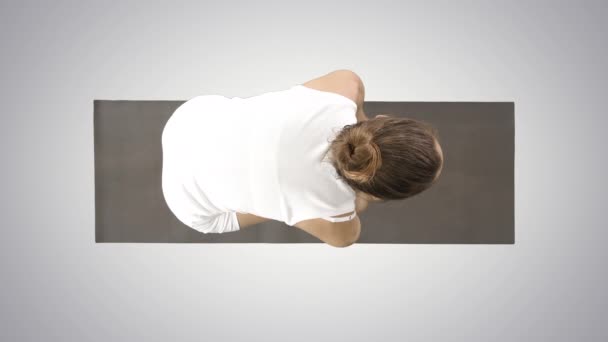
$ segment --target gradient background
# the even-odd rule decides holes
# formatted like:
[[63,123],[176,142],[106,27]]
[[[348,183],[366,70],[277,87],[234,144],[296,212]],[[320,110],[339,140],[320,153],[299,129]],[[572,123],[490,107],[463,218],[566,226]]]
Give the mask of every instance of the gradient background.
[[[0,6],[1,72],[1,114],[0,148],[2,152],[0,282],[0,340],[7,341],[343,341],[603,341],[608,334],[607,265],[605,243],[608,236],[604,221],[607,163],[601,135],[608,123],[604,102],[606,96],[608,7],[605,1],[413,2],[376,0],[362,3],[317,1],[169,2],[2,1]],[[516,114],[516,245],[355,245],[341,250],[322,244],[94,244],[93,99],[184,100],[203,93],[245,97],[285,88],[342,67],[355,70],[365,81],[368,101],[514,101]]]

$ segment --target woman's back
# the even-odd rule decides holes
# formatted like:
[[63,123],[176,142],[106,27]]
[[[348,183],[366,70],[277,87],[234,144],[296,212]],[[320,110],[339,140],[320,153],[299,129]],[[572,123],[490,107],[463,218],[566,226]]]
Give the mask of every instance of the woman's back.
[[[250,213],[292,225],[300,221],[314,218],[340,215],[354,210],[355,192],[338,177],[326,154],[331,139],[345,125],[356,122],[356,104],[344,96],[296,85],[285,90],[275,91],[247,98],[229,98],[219,95],[206,95],[193,98],[178,108],[168,122],[163,132],[163,191],[167,203],[178,219],[192,228],[206,232],[220,232],[234,230],[235,212]],[[231,227],[217,227],[220,223]]]

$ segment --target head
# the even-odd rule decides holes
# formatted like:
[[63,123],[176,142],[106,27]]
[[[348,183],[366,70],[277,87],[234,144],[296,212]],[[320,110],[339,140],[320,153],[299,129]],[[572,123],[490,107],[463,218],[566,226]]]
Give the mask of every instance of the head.
[[439,143],[437,129],[423,121],[407,118],[401,118],[388,115],[378,115],[372,119],[345,126],[329,145],[330,159],[338,174],[346,182],[358,193],[369,200],[376,201],[405,199],[420,193],[435,184],[441,172],[443,165],[443,153]]

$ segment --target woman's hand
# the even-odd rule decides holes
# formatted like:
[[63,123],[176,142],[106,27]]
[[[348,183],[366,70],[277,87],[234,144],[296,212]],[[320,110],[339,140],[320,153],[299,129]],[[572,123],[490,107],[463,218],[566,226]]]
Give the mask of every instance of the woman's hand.
[[363,107],[359,107],[359,108],[356,113],[357,122],[360,122],[369,120],[365,113],[364,112],[362,108]]
[[355,209],[357,213],[358,214],[359,214],[365,210],[366,210],[369,204],[369,202],[365,199],[364,199],[362,195],[358,194],[357,194],[355,202]]

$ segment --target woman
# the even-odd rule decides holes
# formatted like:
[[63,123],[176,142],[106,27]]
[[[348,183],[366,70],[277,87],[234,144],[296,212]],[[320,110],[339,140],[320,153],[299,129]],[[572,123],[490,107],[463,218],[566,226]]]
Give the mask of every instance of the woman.
[[188,226],[204,233],[222,233],[235,231],[269,220],[277,220],[305,231],[336,248],[352,245],[360,235],[361,226],[358,214],[367,208],[368,202],[404,199],[420,193],[435,183],[442,169],[443,157],[436,129],[428,124],[417,120],[379,115],[369,121],[363,110],[365,88],[359,76],[350,70],[338,70],[284,90],[270,92],[247,98],[208,95],[198,96],[183,103],[168,120],[162,135],[163,156],[162,187],[167,205],[179,220]]

